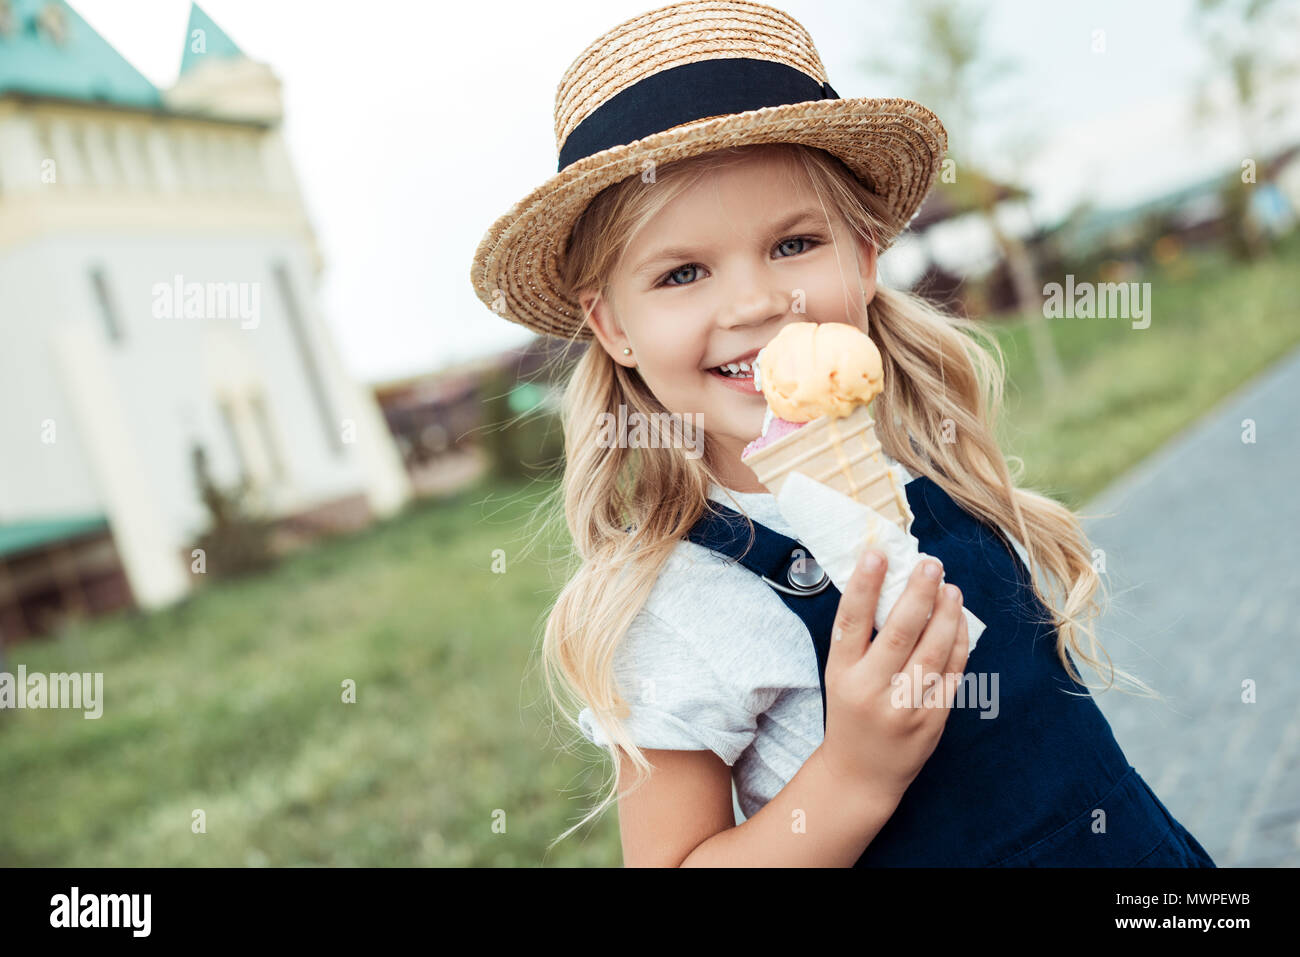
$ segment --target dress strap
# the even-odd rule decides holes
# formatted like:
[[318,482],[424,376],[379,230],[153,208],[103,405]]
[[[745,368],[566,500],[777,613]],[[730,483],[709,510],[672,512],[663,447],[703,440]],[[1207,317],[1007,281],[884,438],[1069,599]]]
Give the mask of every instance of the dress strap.
[[[727,505],[710,500],[704,514],[687,535],[689,540],[745,567],[759,576],[803,622],[813,638],[819,675],[824,675],[829,651],[829,639],[840,597],[839,591],[805,546],[759,522],[749,519]],[[826,717],[826,700],[824,680],[820,680],[824,722]],[[754,533],[751,539],[748,526],[751,521]]]

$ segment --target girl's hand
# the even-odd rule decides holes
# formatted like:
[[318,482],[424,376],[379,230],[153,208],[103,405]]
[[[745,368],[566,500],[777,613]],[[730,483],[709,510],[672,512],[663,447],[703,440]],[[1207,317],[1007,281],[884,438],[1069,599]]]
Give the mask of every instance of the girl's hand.
[[[955,696],[956,681],[946,678],[941,685],[922,684],[923,707],[914,707],[911,684],[902,689],[905,706],[894,705],[893,675],[901,673],[909,683],[915,681],[914,666],[919,664],[921,674],[959,675],[965,671],[969,642],[961,595],[955,586],[941,585],[942,565],[933,558],[922,559],[874,642],[870,638],[887,559],[880,552],[869,551],[864,554],[839,602],[825,673],[827,712],[825,739],[820,749],[827,767],[849,787],[900,799],[938,744]],[[865,559],[874,553],[881,561],[875,571],[865,568]],[[939,567],[940,576],[931,579],[925,573],[927,566]],[[956,597],[946,594],[951,587]]]

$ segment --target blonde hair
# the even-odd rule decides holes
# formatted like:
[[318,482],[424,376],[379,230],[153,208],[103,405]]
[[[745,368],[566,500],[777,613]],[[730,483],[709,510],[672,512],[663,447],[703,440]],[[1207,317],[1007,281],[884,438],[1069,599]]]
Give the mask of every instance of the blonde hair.
[[[585,705],[638,771],[638,787],[652,768],[621,723],[630,712],[615,682],[615,651],[644,604],[666,560],[705,511],[710,483],[722,484],[710,463],[718,461],[706,434],[704,456],[692,458],[678,442],[652,448],[626,448],[591,440],[603,414],[617,415],[620,404],[654,422],[669,414],[634,370],[618,364],[594,341],[574,366],[561,403],[566,467],[557,491],[573,544],[570,575],[546,619],[542,658],[551,699],[577,728],[571,709]],[[1016,487],[995,437],[1006,365],[996,339],[971,320],[951,315],[914,294],[878,285],[869,307],[868,333],[879,349],[884,367],[884,389],[872,407],[883,450],[916,475],[927,475],[964,508],[993,527],[1014,530],[1028,557],[1035,591],[1058,631],[1057,654],[1071,679],[1084,685],[1066,650],[1100,672],[1099,652],[1109,664],[1111,688],[1117,674],[1147,696],[1160,697],[1139,679],[1115,667],[1090,626],[1102,609],[1096,597],[1102,582],[1094,568],[1089,541],[1072,510],[1041,494]],[[652,188],[635,175],[598,193],[576,223],[562,263],[563,280],[571,293],[592,288],[608,300],[610,277],[632,237],[664,207],[709,172],[765,149],[787,161],[792,177],[801,167],[820,199],[877,249],[881,226],[879,201],[835,156],[794,143],[729,148],[688,158],[656,169]],[[613,784],[602,802],[551,846],[604,811],[624,789],[620,762],[615,754]]]

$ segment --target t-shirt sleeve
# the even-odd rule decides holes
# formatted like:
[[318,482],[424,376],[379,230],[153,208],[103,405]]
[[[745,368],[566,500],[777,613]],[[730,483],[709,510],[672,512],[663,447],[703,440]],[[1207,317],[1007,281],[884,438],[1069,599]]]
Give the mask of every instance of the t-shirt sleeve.
[[[631,713],[621,721],[632,742],[642,748],[681,750],[711,750],[731,767],[757,735],[757,715],[771,706],[773,695],[751,694],[720,679],[713,668],[674,627],[644,608],[633,622],[615,654],[614,674]],[[585,739],[606,748],[611,743],[590,708],[583,708],[577,717]]]

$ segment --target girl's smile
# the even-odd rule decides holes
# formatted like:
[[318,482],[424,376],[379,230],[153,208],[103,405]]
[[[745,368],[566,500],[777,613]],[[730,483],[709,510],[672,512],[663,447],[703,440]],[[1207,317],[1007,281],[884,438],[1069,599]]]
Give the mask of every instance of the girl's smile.
[[729,488],[739,491],[766,491],[740,459],[742,449],[760,434],[766,406],[749,370],[729,377],[720,370],[721,365],[746,362],[790,322],[845,322],[867,329],[866,307],[875,293],[875,249],[841,218],[785,153],[756,149],[688,184],[635,233],[610,277],[606,297],[581,289],[579,297],[602,346],[617,362],[635,369],[666,410],[683,415],[700,413],[720,460],[712,464]]
[[718,380],[722,386],[737,391],[762,399],[762,393],[755,389],[752,370],[744,370],[738,375],[725,375],[718,369],[710,369],[707,374],[713,378]]

